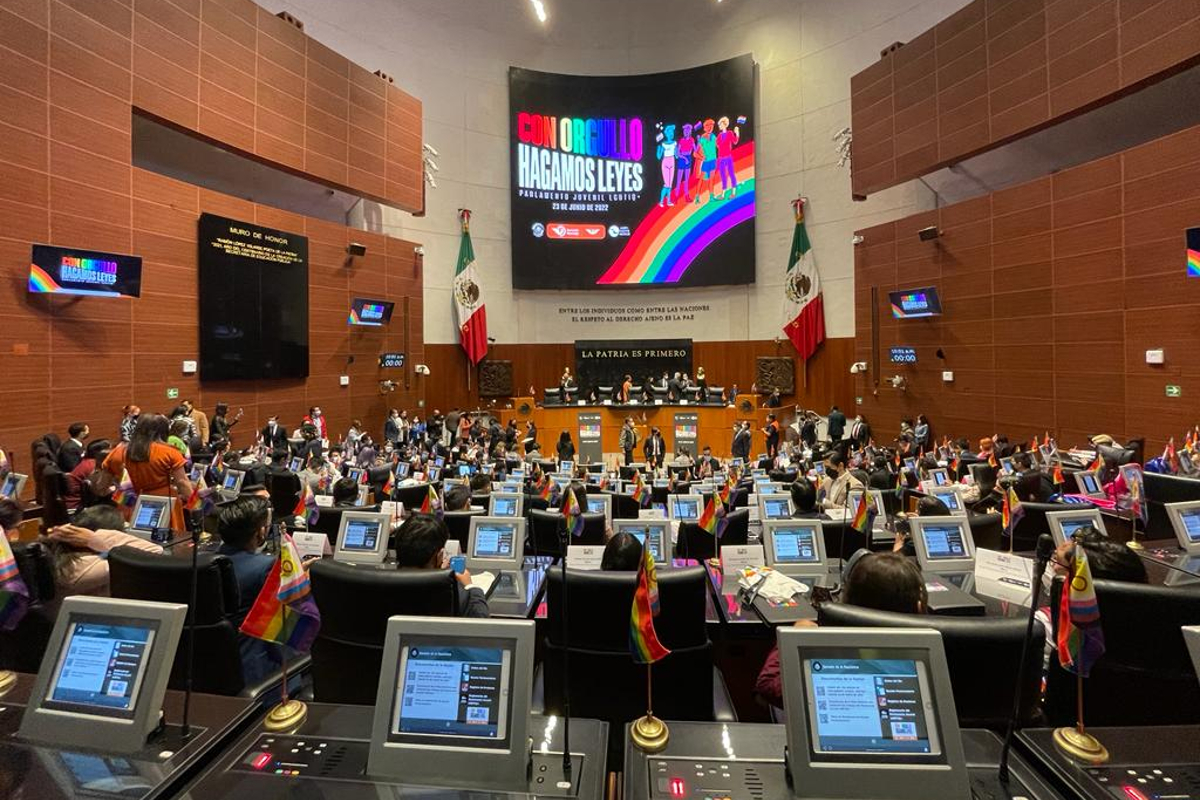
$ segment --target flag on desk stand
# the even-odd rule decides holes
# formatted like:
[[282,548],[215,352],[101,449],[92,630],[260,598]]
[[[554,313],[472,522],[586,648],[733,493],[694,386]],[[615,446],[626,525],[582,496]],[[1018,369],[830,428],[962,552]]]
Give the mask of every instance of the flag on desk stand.
[[1061,460],[1056,460],[1053,471],[1053,481],[1056,486],[1063,486],[1065,482],[1064,472],[1063,474]]
[[1098,450],[1097,451],[1094,460],[1087,469],[1086,471],[1098,473],[1103,468],[1104,464],[1103,460]]
[[1093,665],[1106,652],[1097,599],[1085,549],[1076,541],[1068,580],[1062,588],[1057,623],[1056,646],[1060,667],[1077,675],[1077,726],[1056,729],[1053,736],[1056,746],[1071,755],[1093,764],[1103,763],[1109,757],[1105,747],[1085,730],[1083,716],[1083,679],[1088,676]]
[[851,521],[851,528],[865,535],[870,531],[873,524],[873,519],[875,515],[873,505],[870,501],[867,490],[860,492],[857,505]]
[[316,502],[316,498],[308,482],[305,479],[302,483],[302,490],[296,506],[293,510],[292,517],[305,517],[306,525],[311,526],[319,519],[320,512],[319,507]]
[[453,293],[461,346],[472,366],[477,364],[487,355],[488,345],[486,311],[475,265],[475,256],[469,230],[470,210],[460,208],[461,235],[459,256],[453,283]]
[[728,523],[723,503],[718,505],[714,496],[710,495],[702,513],[697,520],[697,525],[710,534],[714,535],[717,539],[721,538]]
[[201,516],[207,516],[215,506],[214,490],[207,488],[203,478],[200,478],[194,486],[191,494],[185,503],[184,508],[189,511],[199,512]]
[[1180,464],[1174,443],[1173,435],[1169,440],[1166,446],[1162,457],[1172,474],[1178,474],[1180,468]]
[[[0,530],[0,631],[14,630],[25,614],[29,604],[29,591],[20,574],[11,545],[5,533]],[[0,673],[0,680],[4,677]]]
[[442,516],[442,505],[432,484],[429,484],[426,497],[424,498],[420,507],[419,513],[426,514],[436,514],[440,519]]
[[280,703],[270,711],[264,724],[268,730],[289,730],[304,720],[308,708],[302,701],[288,699],[287,654],[288,648],[301,652],[309,652],[320,628],[320,613],[310,592],[309,578],[299,553],[290,535],[283,533],[279,545],[279,554],[260,592],[240,628],[240,632],[247,636],[282,645],[283,670]]
[[1014,543],[1014,530],[1024,511],[1017,495],[1011,486],[1006,489],[1002,504],[1001,516],[1002,526],[1005,533],[1009,538],[1009,552],[1012,552]]
[[651,493],[640,474],[640,470],[635,470],[633,478],[634,486],[633,497],[639,504],[642,507],[648,506]]
[[635,721],[631,727],[630,736],[635,745],[648,752],[656,752],[666,746],[669,736],[667,725],[654,716],[652,708],[652,665],[671,653],[658,639],[654,625],[654,618],[660,611],[655,564],[648,542],[643,547],[638,572],[638,579],[630,615],[630,647],[634,662],[647,665],[647,714]]
[[389,469],[387,478],[382,487],[381,493],[386,499],[390,500],[395,486],[394,475],[393,471]]
[[563,512],[568,530],[573,537],[579,537],[584,533],[585,522],[583,516],[583,510],[572,488],[568,487],[564,495]]
[[795,225],[785,282],[784,332],[803,360],[810,359],[825,339],[825,323],[820,279],[811,253],[811,245],[806,229],[804,218],[804,208],[808,199],[801,197],[793,201]]

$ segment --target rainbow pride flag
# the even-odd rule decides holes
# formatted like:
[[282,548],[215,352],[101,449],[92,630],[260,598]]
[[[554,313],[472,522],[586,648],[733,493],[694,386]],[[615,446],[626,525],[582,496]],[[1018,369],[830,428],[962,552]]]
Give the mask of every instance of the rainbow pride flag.
[[1070,582],[1064,587],[1061,595],[1058,622],[1057,651],[1062,668],[1086,678],[1092,666],[1105,652],[1104,636],[1100,623],[1099,609],[1085,549],[1076,543]]
[[727,524],[727,521],[723,504],[719,507],[711,494],[696,524],[702,529],[719,539],[722,535]]
[[184,508],[189,511],[198,512],[203,516],[207,515],[215,506],[214,493],[212,489],[207,488],[202,476],[194,487],[192,492],[185,503]]
[[1063,485],[1065,482],[1065,478],[1062,469],[1061,461],[1056,461],[1054,467],[1052,479],[1055,485]]
[[583,534],[585,523],[583,516],[583,510],[572,488],[566,490],[563,508],[563,513],[567,521],[567,528],[572,536],[577,537]]
[[134,490],[132,482],[127,470],[124,470],[121,480],[113,493],[112,498],[113,502],[117,505],[132,508],[136,505],[138,497],[138,493]]
[[660,609],[655,566],[649,546],[644,546],[638,573],[638,581],[631,610],[630,625],[630,646],[634,661],[643,664],[652,664],[671,653],[658,639],[652,619],[658,614]]
[[634,485],[633,498],[642,506],[648,505],[651,493],[640,474],[640,470],[636,470],[633,477]]
[[867,491],[862,491],[859,495],[857,506],[851,521],[851,527],[860,533],[866,534],[870,530],[873,523],[874,511]]
[[431,483],[428,487],[428,491],[426,496],[423,500],[420,509],[420,513],[425,514],[432,514],[436,513],[440,518],[441,514],[441,503],[433,486]]
[[312,526],[319,518],[320,514],[319,507],[316,502],[316,498],[307,480],[302,480],[302,489],[296,506],[293,510],[292,515],[298,517],[302,516],[306,519],[306,524]]
[[10,543],[4,532],[0,530],[0,632],[14,629],[24,616],[29,604],[29,596],[28,589],[20,575]]
[[301,652],[308,652],[320,629],[320,613],[310,593],[309,578],[291,536],[284,534],[281,539],[279,556],[239,631],[248,636],[284,645]]
[[389,500],[394,489],[394,474],[390,469],[386,480],[382,487],[382,494]]

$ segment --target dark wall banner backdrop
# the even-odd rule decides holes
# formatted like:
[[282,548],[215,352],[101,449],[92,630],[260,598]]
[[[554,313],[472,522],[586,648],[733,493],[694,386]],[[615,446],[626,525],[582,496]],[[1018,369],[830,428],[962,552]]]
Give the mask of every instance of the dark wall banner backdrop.
[[754,283],[755,276],[755,197],[753,60],[748,54],[727,61],[675,72],[630,76],[596,77],[544,73],[513,67],[509,72],[513,286],[517,289],[576,289],[666,285],[699,286]]
[[601,414],[592,412],[579,412],[578,417],[578,459],[593,462],[599,462],[603,459],[601,439],[602,431]]
[[633,341],[576,340],[575,345],[576,377],[583,392],[600,385],[619,387],[626,373],[632,376],[635,388],[639,392],[647,376],[653,376],[658,383],[664,373],[691,373],[693,360],[693,342],[689,338]]

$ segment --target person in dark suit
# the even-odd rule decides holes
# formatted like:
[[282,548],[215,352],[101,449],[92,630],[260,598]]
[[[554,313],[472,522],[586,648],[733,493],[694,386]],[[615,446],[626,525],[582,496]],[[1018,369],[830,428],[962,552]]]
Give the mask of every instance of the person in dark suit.
[[268,421],[261,431],[261,435],[264,443],[269,450],[282,449],[287,450],[289,446],[287,432],[284,427],[279,422],[277,416],[268,417]]
[[840,411],[838,407],[834,404],[828,416],[828,433],[830,441],[835,444],[841,441],[844,435],[847,421],[844,413]]
[[735,430],[731,448],[731,454],[733,458],[739,458],[744,461],[749,459],[752,443],[752,436],[748,421],[740,423],[735,423]]
[[400,442],[402,437],[401,430],[401,418],[398,410],[394,408],[390,410],[388,418],[385,420],[383,432],[385,441],[396,445]]
[[678,403],[682,398],[683,391],[680,373],[676,372],[671,379],[667,381],[667,398],[670,403]]
[[[447,558],[444,551],[450,534],[444,522],[431,515],[414,514],[400,526],[396,534],[397,569],[426,569],[443,570],[447,568]],[[473,584],[469,571],[465,570],[455,575],[457,582],[457,616],[473,618],[487,618],[490,613],[484,590]]]
[[632,417],[627,417],[619,435],[619,446],[623,453],[625,466],[631,464],[633,460],[633,452],[639,437]]
[[655,469],[662,466],[666,451],[665,442],[658,427],[652,427],[651,432],[643,444],[643,451],[646,462],[650,468]]
[[865,448],[870,443],[871,435],[871,430],[869,425],[861,415],[856,416],[850,428],[850,440],[860,448]]
[[90,433],[88,425],[81,422],[75,422],[70,425],[68,429],[69,438],[63,443],[58,452],[57,459],[59,469],[66,474],[72,472],[84,458],[84,442],[88,437]]
[[772,459],[777,457],[780,439],[780,427],[775,414],[772,413],[767,415],[767,423],[763,430],[766,440],[766,446],[767,456]]
[[711,447],[706,445],[702,450],[702,454],[696,463],[697,472],[702,475],[706,474],[711,476],[719,467],[719,462],[712,454]]

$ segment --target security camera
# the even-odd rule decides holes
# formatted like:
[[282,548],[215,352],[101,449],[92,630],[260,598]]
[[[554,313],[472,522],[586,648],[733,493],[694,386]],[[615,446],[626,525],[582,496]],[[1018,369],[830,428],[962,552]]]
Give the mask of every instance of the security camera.
[[850,370],[850,374],[857,374],[861,373],[866,372],[868,368],[866,362],[860,362],[855,362],[851,365]]
[[860,234],[855,234],[852,238],[852,245],[856,246],[863,243],[866,239]]
[[428,366],[423,364],[418,364],[413,368],[417,374],[426,376],[430,375],[430,370]]
[[889,379],[889,382],[894,389],[905,390],[907,387],[907,382],[906,378],[900,375],[895,375]]
[[425,250],[423,246],[417,245],[414,249],[415,255],[423,257],[425,254]]

